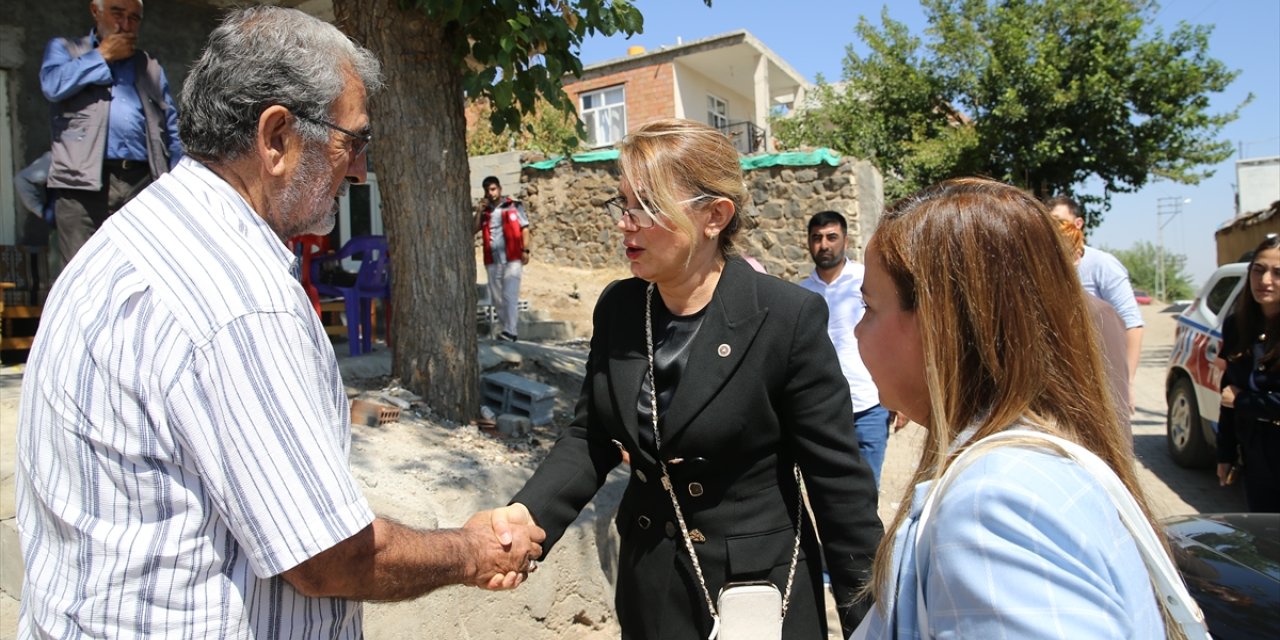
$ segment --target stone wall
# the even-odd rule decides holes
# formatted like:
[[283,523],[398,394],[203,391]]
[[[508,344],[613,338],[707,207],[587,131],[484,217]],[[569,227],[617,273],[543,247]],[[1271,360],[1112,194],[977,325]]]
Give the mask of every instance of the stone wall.
[[[770,273],[795,282],[813,270],[806,243],[808,217],[821,210],[832,210],[842,213],[849,222],[849,256],[859,261],[883,206],[883,185],[878,171],[867,162],[845,157],[835,168],[825,164],[814,167],[774,167],[747,172],[745,178],[753,200],[738,242],[740,253],[758,259]],[[573,163],[563,162],[551,170],[524,169],[521,180],[520,194],[530,215],[537,260],[583,268],[594,268],[625,263],[621,234],[603,208],[603,202],[617,194],[618,173],[614,162]]]

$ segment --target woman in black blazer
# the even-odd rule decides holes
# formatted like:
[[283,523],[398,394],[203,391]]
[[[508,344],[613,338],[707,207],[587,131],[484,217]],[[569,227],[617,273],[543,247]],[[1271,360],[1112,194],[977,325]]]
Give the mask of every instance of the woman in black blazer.
[[1222,408],[1220,412],[1218,444],[1218,476],[1222,485],[1228,484],[1232,476],[1231,470],[1238,456],[1242,462],[1247,506],[1253,512],[1280,512],[1280,238],[1272,233],[1255,250],[1250,263],[1245,290],[1240,293],[1233,313],[1224,320],[1222,354],[1226,364],[1222,382]]
[[[822,583],[824,557],[847,636],[870,605],[857,599],[882,533],[872,473],[859,456],[848,388],[827,333],[827,308],[821,298],[797,286],[759,273],[733,254],[733,239],[740,226],[739,212],[750,202],[734,146],[722,134],[703,124],[675,119],[652,122],[631,133],[620,145],[621,196],[611,202],[634,278],[609,285],[597,302],[587,373],[573,421],[535,474],[515,497],[548,533],[544,548],[549,551],[626,453],[632,474],[616,519],[621,541],[616,606],[624,638],[674,640],[707,638],[715,624],[710,611],[723,584],[764,579],[785,591],[799,522],[803,528],[783,637],[827,638]],[[802,517],[794,466],[799,465],[821,545],[806,512]],[[691,542],[687,542],[663,479],[665,463]],[[696,553],[702,577],[691,562],[687,545]]]

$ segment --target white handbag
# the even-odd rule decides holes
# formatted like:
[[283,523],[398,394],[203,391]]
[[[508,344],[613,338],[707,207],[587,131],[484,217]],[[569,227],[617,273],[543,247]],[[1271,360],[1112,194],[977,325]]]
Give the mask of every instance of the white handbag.
[[[915,544],[918,558],[920,541],[939,498],[953,479],[967,465],[1002,441],[1032,438],[1044,440],[1063,453],[1091,475],[1106,491],[1116,508],[1121,520],[1131,534],[1148,569],[1157,598],[1163,602],[1167,614],[1189,639],[1210,640],[1202,611],[1190,595],[1154,530],[1131,494],[1111,468],[1092,452],[1077,444],[1053,435],[1030,429],[1010,429],[982,439],[962,452],[931,489],[923,506],[916,532]],[[917,606],[919,631],[922,638],[929,637],[928,617],[919,576],[924,573],[921,569],[917,574]]]

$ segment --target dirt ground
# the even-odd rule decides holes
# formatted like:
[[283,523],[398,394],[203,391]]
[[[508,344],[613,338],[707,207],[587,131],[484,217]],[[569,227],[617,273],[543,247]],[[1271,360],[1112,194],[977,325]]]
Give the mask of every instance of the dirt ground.
[[[591,331],[591,316],[599,295],[608,284],[616,280],[632,277],[629,268],[620,260],[616,267],[590,270],[549,264],[533,260],[524,268],[521,286],[520,298],[529,301],[531,310],[546,314],[548,319],[572,322],[574,334],[581,338],[589,338]],[[477,261],[477,276],[480,283],[488,282],[483,262]]]

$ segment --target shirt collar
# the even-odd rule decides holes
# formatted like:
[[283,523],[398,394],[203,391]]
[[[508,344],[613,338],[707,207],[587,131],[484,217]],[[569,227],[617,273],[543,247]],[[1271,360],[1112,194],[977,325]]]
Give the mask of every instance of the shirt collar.
[[811,279],[825,287],[834,286],[846,279],[854,277],[850,268],[852,260],[846,256],[843,268],[835,280],[829,283],[822,279],[815,267],[811,272],[809,276]]
[[187,165],[192,172],[198,175],[215,189],[221,198],[232,204],[236,219],[235,223],[242,226],[246,241],[265,250],[267,254],[276,258],[287,268],[291,268],[297,257],[289,249],[262,217],[239,192],[220,176],[202,163],[189,156],[184,156],[179,162],[179,166]]

